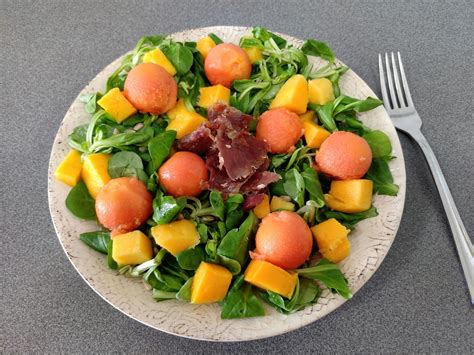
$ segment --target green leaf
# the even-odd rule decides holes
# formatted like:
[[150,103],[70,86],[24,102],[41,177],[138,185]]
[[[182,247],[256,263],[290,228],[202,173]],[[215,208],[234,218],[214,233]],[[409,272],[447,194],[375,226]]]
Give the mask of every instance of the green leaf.
[[178,198],[176,199],[171,196],[164,196],[162,192],[158,191],[156,196],[153,201],[153,220],[159,225],[168,223],[175,219],[185,206],[186,204],[186,198]]
[[214,259],[210,260],[225,267],[234,275],[240,274],[242,270],[241,265],[238,261],[231,258],[226,257],[222,255],[217,254]]
[[118,265],[112,256],[113,254],[113,243],[112,239],[109,239],[107,246],[107,263],[108,267],[115,270],[116,269],[118,269]]
[[161,49],[165,55],[171,62],[179,75],[183,75],[191,69],[193,62],[193,54],[189,48],[179,43],[172,43],[167,46],[163,46]]
[[381,158],[390,156],[392,150],[392,146],[389,138],[384,132],[377,130],[364,133],[363,137],[368,143],[372,151],[373,158]]
[[288,154],[276,154],[271,156],[271,163],[274,168],[277,168],[283,165],[289,159],[290,155]]
[[349,68],[345,66],[340,66],[342,67],[337,68],[334,73],[329,76],[328,78],[331,82],[333,86],[334,95],[337,99],[341,94],[340,88],[339,85],[339,81],[341,77],[344,73],[348,71]]
[[364,219],[375,217],[378,215],[377,209],[372,205],[368,210],[363,212],[355,213],[350,214],[336,211],[328,211],[324,212],[325,219],[335,218],[343,224],[350,229],[354,229],[355,225],[359,222]]
[[258,219],[252,211],[239,228],[230,230],[222,240],[217,249],[218,254],[235,260],[239,262],[241,266],[244,266],[248,256],[248,249],[251,235],[255,232],[258,223]]
[[110,239],[110,233],[103,231],[96,231],[92,232],[88,232],[80,234],[80,240],[90,247],[99,252],[104,254],[108,254],[108,243]]
[[332,51],[328,45],[326,43],[318,41],[313,39],[308,39],[303,45],[301,49],[306,55],[316,56],[328,60],[331,65],[334,61],[335,57]]
[[283,48],[286,46],[287,42],[286,40],[262,27],[255,27],[252,29],[252,33],[255,38],[260,40],[264,42],[269,41],[271,38],[279,48]]
[[95,206],[95,200],[91,197],[85,184],[82,180],[70,190],[65,202],[66,206],[73,215],[80,218],[88,220],[92,220],[96,219]]
[[325,203],[324,195],[322,189],[316,170],[308,166],[307,166],[302,173],[305,188],[309,195],[309,198],[317,203],[319,208],[324,207]]
[[285,191],[287,195],[291,197],[293,201],[295,201],[300,207],[304,205],[305,201],[304,199],[305,185],[304,179],[297,169],[293,168],[285,173],[284,178],[283,186]]
[[331,132],[337,131],[337,128],[336,123],[333,116],[334,105],[333,103],[329,103],[324,105],[319,105],[309,104],[309,108],[313,110],[317,113],[319,119],[324,128]]
[[229,319],[244,318],[260,316],[264,316],[265,312],[262,304],[255,295],[250,284],[244,283],[244,276],[240,275],[234,282],[225,299],[221,303],[221,319]]
[[196,247],[182,251],[176,255],[176,259],[180,267],[185,270],[196,270],[199,266],[201,262],[205,260],[206,255],[203,246],[196,246]]
[[169,155],[173,144],[176,138],[176,131],[171,130],[160,133],[148,142],[148,149],[153,165],[152,169],[155,173],[163,162]]
[[226,219],[225,221],[225,225],[228,230],[230,230],[237,227],[241,224],[242,219],[244,215],[242,208],[237,209],[227,213]]
[[108,173],[111,178],[118,178],[124,176],[131,176],[131,172],[136,169],[140,169],[143,170],[143,164],[142,160],[139,155],[133,152],[127,151],[123,151],[116,153],[109,159],[108,166]]
[[382,195],[396,196],[399,190],[399,186],[393,183],[393,177],[390,170],[387,160],[379,157],[378,159],[373,159],[369,170],[366,175],[365,178],[373,181],[374,187],[374,192],[378,193]]
[[280,312],[284,314],[291,314],[303,308],[308,305],[313,304],[318,300],[320,293],[320,289],[314,281],[307,279],[299,278],[294,292],[290,300],[286,299],[280,295],[271,291],[267,291],[266,293],[262,293],[262,297],[273,307]]
[[208,35],[213,41],[216,45],[223,43],[223,42],[218,36],[213,33],[209,33]]
[[348,285],[347,281],[337,265],[332,263],[325,259],[321,259],[319,263],[315,266],[310,267],[301,269],[297,269],[296,272],[302,277],[314,280],[319,280],[334,293],[336,293],[347,299],[352,298],[352,293]]
[[87,134],[88,124],[86,124],[75,127],[72,132],[68,137],[68,143],[70,147],[78,151],[83,153],[87,153],[88,151],[88,145],[86,137]]
[[342,99],[340,105],[335,105],[334,113],[335,115],[339,113],[354,110],[352,111],[359,112],[365,112],[373,109],[383,104],[383,101],[375,98],[369,97],[364,100],[360,100],[352,98],[345,96],[340,96]]
[[113,148],[122,149],[127,146],[138,145],[147,142],[151,138],[153,133],[154,133],[152,128],[150,132],[145,130],[138,132],[126,132],[117,134],[107,138],[96,141],[90,146],[89,150],[92,152],[97,152],[102,151],[109,148]]
[[184,301],[189,302],[191,301],[191,297],[192,289],[193,278],[192,277],[188,279],[180,289],[176,295],[176,299]]
[[222,221],[224,221],[225,217],[225,204],[221,193],[217,191],[211,191],[210,193],[210,197],[209,197],[211,205],[214,209],[213,214],[217,217]]
[[94,114],[97,110],[97,101],[103,96],[99,91],[95,93],[83,95],[80,97],[80,101],[84,102],[85,104],[85,110],[87,113]]

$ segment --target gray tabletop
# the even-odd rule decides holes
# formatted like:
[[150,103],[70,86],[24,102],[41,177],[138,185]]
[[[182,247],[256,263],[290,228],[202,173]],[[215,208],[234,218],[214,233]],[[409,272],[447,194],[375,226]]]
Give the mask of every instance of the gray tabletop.
[[419,148],[407,137],[400,135],[407,168],[407,195],[404,215],[395,242],[379,270],[353,299],[321,321],[285,335],[248,343],[209,343],[178,338],[149,328],[125,316],[106,303],[85,284],[66,258],[55,235],[47,205],[47,166],[53,139],[64,114],[79,91],[107,64],[133,47],[138,38],[146,34],[169,33],[189,28],[213,25],[259,25],[300,38],[318,38],[329,43],[337,55],[378,92],[377,53],[394,50],[402,52],[415,103],[424,123],[423,129],[439,159],[470,236],[474,235],[474,181],[473,56],[473,6],[467,2],[438,3],[434,1],[397,4],[391,2],[269,1],[207,1],[177,2],[172,1],[114,2],[10,2],[3,0],[0,5],[1,69],[1,153],[0,185],[1,285],[0,351],[127,352],[264,352],[329,352],[402,352],[429,351],[474,353],[474,315],[445,215],[431,177]]

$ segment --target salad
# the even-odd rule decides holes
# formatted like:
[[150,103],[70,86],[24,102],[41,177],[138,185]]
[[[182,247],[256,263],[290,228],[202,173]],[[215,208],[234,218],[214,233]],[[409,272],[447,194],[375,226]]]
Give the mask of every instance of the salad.
[[[223,319],[264,316],[264,301],[284,314],[292,313],[317,302],[323,286],[347,299],[353,295],[338,264],[350,255],[350,233],[361,220],[377,216],[377,209],[372,204],[373,193],[395,196],[397,192],[388,164],[393,157],[389,137],[381,131],[368,129],[358,118],[358,114],[378,107],[382,102],[375,98],[355,99],[341,92],[339,80],[349,68],[335,64],[334,54],[325,43],[313,39],[305,41],[301,48],[288,44],[284,38],[256,26],[238,45],[224,42],[213,33],[194,42],[178,42],[162,35],[143,37],[108,79],[103,92],[92,92],[80,98],[91,117],[89,123],[77,126],[69,135],[70,151],[55,171],[56,178],[72,187],[65,201],[67,209],[78,218],[97,221],[101,228],[78,236],[86,245],[105,255],[108,266],[125,277],[141,278],[157,302],[172,299],[195,304],[219,302]],[[327,62],[320,68],[311,64],[310,57],[318,57]]]

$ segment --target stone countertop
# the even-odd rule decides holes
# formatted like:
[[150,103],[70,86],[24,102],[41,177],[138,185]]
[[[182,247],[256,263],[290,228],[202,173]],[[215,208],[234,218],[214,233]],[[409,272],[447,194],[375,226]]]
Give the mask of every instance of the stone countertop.
[[170,33],[190,28],[215,25],[263,26],[275,31],[301,38],[317,38],[330,44],[337,56],[358,73],[379,94],[377,54],[398,49],[402,54],[413,98],[424,124],[423,130],[439,160],[469,234],[474,236],[474,176],[473,59],[474,8],[467,1],[399,3],[388,1],[234,1],[130,1],[62,2],[56,1],[16,2],[4,0],[1,5],[0,25],[2,82],[1,89],[1,128],[0,212],[2,282],[0,344],[3,352],[189,352],[210,353],[233,352],[370,352],[433,352],[474,353],[474,315],[447,221],[432,178],[420,150],[414,142],[400,133],[407,168],[407,192],[405,210],[397,237],[388,255],[377,272],[352,300],[322,320],[291,333],[263,340],[243,343],[211,343],[180,338],[151,329],[125,316],[106,303],[86,285],[68,261],[55,235],[47,204],[47,170],[50,151],[56,131],[67,109],[80,90],[106,65],[133,47],[138,39],[145,34]]

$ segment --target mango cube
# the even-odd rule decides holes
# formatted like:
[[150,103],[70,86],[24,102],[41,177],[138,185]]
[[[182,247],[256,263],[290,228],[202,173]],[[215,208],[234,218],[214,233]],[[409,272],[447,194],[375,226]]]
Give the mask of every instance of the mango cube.
[[322,127],[314,123],[309,121],[303,122],[305,140],[307,145],[311,148],[319,148],[325,139],[329,137],[331,133]]
[[137,112],[136,108],[129,102],[123,94],[118,88],[114,88],[110,90],[99,100],[96,102],[118,123],[120,123],[129,117]]
[[261,219],[263,218],[270,213],[270,203],[269,196],[266,194],[264,194],[264,197],[261,203],[258,204],[253,210],[257,218]]
[[168,224],[158,225],[151,228],[151,233],[157,245],[165,249],[174,256],[183,251],[199,244],[200,240],[199,234],[194,224],[190,220],[182,219],[184,220],[175,221]]
[[207,121],[206,118],[193,111],[189,111],[185,104],[183,100],[179,100],[177,104],[169,111],[167,112],[167,116],[171,119],[166,129],[167,130],[175,130],[177,133],[176,138],[179,139],[191,133],[199,127],[203,123]]
[[285,82],[278,92],[273,100],[270,105],[270,109],[283,107],[298,114],[302,114],[307,111],[308,97],[308,84],[306,80],[303,75],[299,74],[293,76]]
[[334,263],[338,263],[347,257],[350,252],[350,243],[348,238],[349,230],[335,219],[332,218],[316,225],[311,228],[312,233],[318,245],[321,255],[328,260]]
[[131,232],[114,236],[112,240],[113,245],[112,248],[112,258],[120,265],[133,265],[140,264],[153,258],[153,253],[152,244],[149,238],[140,231],[136,230]]
[[210,50],[216,46],[216,43],[208,36],[207,36],[198,40],[196,46],[197,50],[200,52],[204,59],[206,57]]
[[109,154],[98,153],[92,154],[86,156],[84,160],[82,172],[82,178],[87,187],[90,194],[95,199],[98,193],[103,186],[111,179],[108,173],[108,163],[110,156]]
[[57,179],[65,183],[70,186],[74,186],[80,181],[81,177],[82,166],[81,155],[78,151],[74,150],[70,150],[64,159],[59,165],[55,171],[54,174]]
[[321,105],[327,104],[335,99],[332,83],[329,79],[325,78],[319,78],[308,81],[309,102],[311,103]]
[[256,47],[246,47],[248,48],[243,48],[243,49],[247,54],[250,60],[251,64],[253,64],[263,59],[262,51],[260,48]]
[[208,87],[204,87],[200,88],[200,97],[198,103],[199,106],[207,109],[215,103],[219,101],[222,101],[229,104],[230,98],[230,90],[222,85],[218,84],[218,85]]
[[143,63],[153,63],[159,65],[165,69],[171,76],[174,76],[177,72],[174,66],[173,65],[162,51],[158,48],[148,52],[147,51],[143,57]]
[[270,204],[270,208],[271,212],[283,210],[293,211],[295,210],[295,206],[293,203],[282,198],[277,196],[273,196]]
[[224,299],[229,288],[232,278],[231,272],[222,266],[205,262],[201,262],[194,276],[192,285],[191,298],[191,303],[198,304],[218,302]]
[[169,118],[171,121],[179,116],[184,114],[189,111],[185,104],[184,100],[181,99],[177,101],[177,102],[170,110],[166,112],[166,114]]
[[372,201],[373,182],[371,180],[363,179],[332,181],[331,184],[329,193],[325,195],[325,200],[328,207],[334,210],[347,213],[356,213],[366,211],[371,207]]
[[281,268],[263,260],[252,260],[245,271],[244,276],[245,281],[257,287],[277,293],[284,297],[289,298],[292,296],[299,276],[295,273],[290,273]]
[[310,110],[303,114],[299,115],[299,117],[302,123],[306,122],[310,122],[314,123],[316,119],[316,116],[314,111]]

